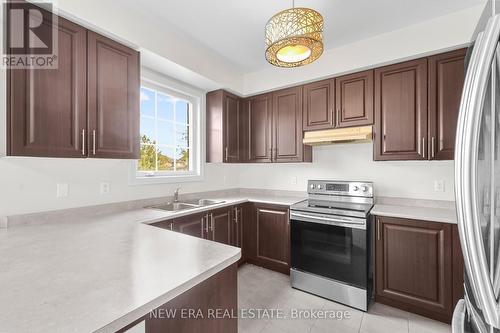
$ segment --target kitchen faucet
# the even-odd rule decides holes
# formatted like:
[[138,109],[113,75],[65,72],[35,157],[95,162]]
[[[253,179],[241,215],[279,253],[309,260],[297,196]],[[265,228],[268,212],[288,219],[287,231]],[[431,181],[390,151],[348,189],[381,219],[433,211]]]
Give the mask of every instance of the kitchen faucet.
[[179,193],[180,187],[179,187],[177,188],[176,188],[175,192],[174,190],[173,201],[174,203],[179,201]]

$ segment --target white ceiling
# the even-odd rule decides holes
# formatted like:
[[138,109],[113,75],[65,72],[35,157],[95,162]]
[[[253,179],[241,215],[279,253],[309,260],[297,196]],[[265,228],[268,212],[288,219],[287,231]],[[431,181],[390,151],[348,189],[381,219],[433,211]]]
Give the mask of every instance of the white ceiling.
[[[268,19],[277,12],[291,6],[292,0],[181,0],[122,0],[122,4],[128,6],[139,13],[146,13],[164,21],[166,28],[172,25],[193,39],[210,48],[225,58],[241,67],[243,72],[251,72],[271,66],[264,59],[264,27]],[[295,6],[313,8],[323,15],[325,22],[324,39],[326,50],[424,21],[483,3],[486,0],[295,0]]]

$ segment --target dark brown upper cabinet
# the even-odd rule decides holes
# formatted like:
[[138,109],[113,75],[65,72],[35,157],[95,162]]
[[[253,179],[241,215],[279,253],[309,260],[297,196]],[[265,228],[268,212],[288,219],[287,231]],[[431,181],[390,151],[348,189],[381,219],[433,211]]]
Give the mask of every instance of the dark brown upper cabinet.
[[302,142],[303,131],[302,130],[302,87],[295,87],[278,91],[273,93],[273,147],[272,162],[295,162],[310,161],[312,155],[310,146],[305,146]]
[[88,106],[89,128],[89,157],[104,158],[138,159],[140,137],[139,130],[140,104],[139,93],[140,89],[139,56],[138,52],[101,35],[88,31]]
[[[8,102],[7,128],[8,154],[12,156],[65,157],[77,158],[84,157],[132,159],[139,159],[139,96],[140,84],[138,52],[86,29],[61,17],[58,17],[58,69],[22,69],[8,70]],[[45,23],[40,29],[53,29],[52,14],[37,7],[43,14]]]
[[375,123],[374,160],[423,160],[428,158],[427,147],[427,59],[424,58],[375,69]]
[[429,97],[429,155],[430,159],[440,160],[453,159],[454,157],[455,136],[461,97],[465,75],[465,61],[466,49],[462,49],[437,55],[428,58],[429,80],[428,79]]
[[366,71],[342,76],[335,79],[336,93],[335,97],[336,103],[336,127],[364,126],[373,124],[373,115],[374,111],[373,104],[373,70]]
[[271,162],[272,158],[272,94],[263,94],[257,96],[251,97],[244,100],[244,111],[245,141],[244,143],[246,154],[245,162]]
[[335,124],[334,108],[335,104],[334,100],[335,98],[335,79],[330,79],[308,84],[303,86],[303,100],[304,104],[303,115],[303,130],[318,130],[334,128]]
[[222,90],[219,90],[207,93],[207,118],[207,162],[212,163],[236,163],[241,162],[243,156],[242,152],[241,131],[242,121],[241,102],[239,97]]
[[[86,86],[87,58],[86,54],[87,34],[86,29],[63,18],[59,18],[57,28],[59,48],[58,69],[12,69],[7,71],[7,124],[7,143],[8,155],[15,156],[60,157],[71,157],[75,158],[87,156],[87,131]],[[38,29],[53,29],[52,14],[40,9],[44,16],[44,24]]]

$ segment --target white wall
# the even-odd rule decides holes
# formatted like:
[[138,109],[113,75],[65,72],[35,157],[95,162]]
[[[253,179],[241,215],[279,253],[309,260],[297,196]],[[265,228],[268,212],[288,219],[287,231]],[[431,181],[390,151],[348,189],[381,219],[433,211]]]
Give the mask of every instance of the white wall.
[[263,70],[252,73],[244,74],[244,95],[251,95],[262,92],[350,72],[396,62],[427,55],[469,44],[473,33],[485,5],[479,5],[394,31],[325,51],[323,55],[315,62],[303,67],[288,69],[279,68],[270,66]]
[[[329,146],[314,147],[313,156],[313,163],[293,164],[255,164],[240,166],[239,183],[240,187],[306,191],[308,179],[357,180],[374,181],[375,196],[386,196],[412,198],[446,200],[454,200],[454,172],[453,161],[377,161],[373,161],[373,143],[355,143],[353,144],[340,144]],[[434,192],[434,180],[445,180],[445,192]],[[292,183],[295,176],[297,180],[297,184]]]
[[[177,184],[139,185],[130,186],[128,183],[131,161],[120,160],[24,158],[7,157],[0,159],[0,216],[19,214],[101,204],[115,202],[172,195]],[[181,193],[195,192],[237,187],[238,175],[236,168],[230,165],[207,165],[205,172],[205,181],[190,183],[181,183]],[[69,183],[69,196],[65,198],[56,198],[56,183]],[[105,195],[100,195],[100,182],[110,182],[111,192]]]

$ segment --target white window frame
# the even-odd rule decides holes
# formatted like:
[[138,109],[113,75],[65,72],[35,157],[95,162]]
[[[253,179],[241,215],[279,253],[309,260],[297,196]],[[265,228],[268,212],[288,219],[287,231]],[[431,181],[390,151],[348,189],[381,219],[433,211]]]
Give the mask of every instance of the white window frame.
[[148,88],[157,91],[188,101],[191,108],[189,126],[189,132],[190,138],[189,147],[190,163],[193,169],[189,171],[177,171],[144,172],[138,170],[138,161],[134,159],[129,174],[129,185],[157,184],[187,182],[200,181],[204,179],[204,168],[205,164],[202,158],[205,148],[202,144],[201,140],[203,132],[202,123],[202,114],[201,110],[205,103],[205,98],[203,92],[161,74],[142,67],[141,87]]

